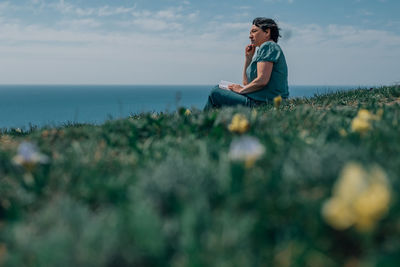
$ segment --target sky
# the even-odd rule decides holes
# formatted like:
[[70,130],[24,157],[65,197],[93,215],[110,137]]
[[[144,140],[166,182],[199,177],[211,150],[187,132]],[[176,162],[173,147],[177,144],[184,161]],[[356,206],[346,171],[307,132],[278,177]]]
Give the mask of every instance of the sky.
[[394,0],[215,0],[66,0],[0,0],[0,84],[127,84],[186,85],[217,84],[221,79],[241,83],[244,59],[244,48],[249,42],[248,36],[252,20],[256,17],[267,17],[275,19],[281,29],[282,38],[278,41],[284,52],[289,70],[289,85],[390,85],[400,83],[400,0]]

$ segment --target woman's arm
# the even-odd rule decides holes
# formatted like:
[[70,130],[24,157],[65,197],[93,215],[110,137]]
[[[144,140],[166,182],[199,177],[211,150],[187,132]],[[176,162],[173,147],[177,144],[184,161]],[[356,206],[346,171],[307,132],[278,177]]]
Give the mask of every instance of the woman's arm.
[[248,66],[250,65],[251,61],[252,60],[249,60],[246,58],[243,71],[243,83],[241,84],[246,85],[248,84],[248,81],[246,71]]
[[246,71],[247,68],[250,64],[254,55],[255,51],[255,46],[251,44],[249,45],[247,45],[245,49],[245,62],[243,72],[243,85],[247,85],[248,83],[248,81]]
[[[257,76],[252,82],[247,84],[243,83],[245,86],[243,87],[237,84],[232,85],[228,86],[229,89],[233,91],[241,94],[245,94],[257,91],[261,89],[268,84],[269,81],[271,76],[273,66],[273,62],[266,61],[264,62],[258,62],[257,65]],[[247,81],[247,76],[246,79]]]

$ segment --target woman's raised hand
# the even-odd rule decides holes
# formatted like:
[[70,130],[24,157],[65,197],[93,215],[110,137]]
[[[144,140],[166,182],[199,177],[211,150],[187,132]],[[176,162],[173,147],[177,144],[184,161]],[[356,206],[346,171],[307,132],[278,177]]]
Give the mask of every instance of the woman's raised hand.
[[245,51],[245,55],[247,60],[251,60],[253,58],[255,51],[255,45],[251,44],[250,44],[246,46]]

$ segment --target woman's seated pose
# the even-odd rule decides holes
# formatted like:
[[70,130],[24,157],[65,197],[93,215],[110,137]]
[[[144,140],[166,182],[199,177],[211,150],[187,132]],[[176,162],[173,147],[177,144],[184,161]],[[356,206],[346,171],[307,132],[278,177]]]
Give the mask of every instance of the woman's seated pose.
[[[226,106],[242,105],[251,107],[271,101],[276,97],[280,95],[284,99],[288,98],[289,94],[288,89],[288,72],[285,57],[280,47],[277,43],[280,36],[278,27],[274,20],[267,18],[256,18],[253,21],[249,36],[251,43],[245,47],[245,61],[243,75],[243,86],[236,84],[229,85],[228,89],[221,89],[217,85],[210,93],[204,110]],[[259,47],[255,56],[256,47]]]

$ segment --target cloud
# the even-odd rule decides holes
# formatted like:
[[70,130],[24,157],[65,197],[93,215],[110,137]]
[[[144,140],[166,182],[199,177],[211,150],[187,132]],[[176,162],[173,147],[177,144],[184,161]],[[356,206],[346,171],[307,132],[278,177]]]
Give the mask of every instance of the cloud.
[[131,7],[127,7],[121,6],[111,7],[107,5],[99,7],[93,8],[81,8],[74,5],[63,0],[61,0],[57,3],[48,4],[48,7],[56,10],[60,12],[65,14],[69,14],[79,16],[97,16],[99,17],[112,16],[124,14],[128,14],[132,13],[135,9],[135,4]]
[[184,25],[188,23],[196,21],[199,15],[198,10],[190,13],[185,13],[184,8],[180,7],[171,7],[166,9],[152,11],[148,10],[135,10],[132,14],[133,19],[121,21],[117,22],[121,26],[129,27],[133,25],[137,27],[136,30],[143,30],[155,32],[165,31],[167,32],[182,31],[185,29]]
[[147,19],[142,18],[138,19],[134,19],[131,23],[131,24],[139,27],[144,30],[153,31],[157,32],[158,31],[163,31],[167,30],[170,31],[177,30],[179,31],[183,29],[183,25],[179,23],[173,22],[168,22],[164,20],[158,19]]
[[223,23],[218,26],[220,29],[224,30],[245,31],[249,31],[251,26],[251,24],[249,23],[242,23],[238,22],[236,23]]
[[[21,83],[21,72],[26,82],[49,83],[124,83],[149,84],[153,83],[176,84],[212,84],[222,79],[240,82],[243,60],[243,49],[248,41],[249,21],[242,19],[235,19],[228,23],[224,20],[218,19],[194,23],[200,20],[204,14],[186,5],[153,10],[140,9],[133,6],[103,6],[91,8],[81,8],[64,1],[49,3],[45,6],[43,0],[31,0],[32,5],[65,13],[61,20],[52,24],[30,24],[23,21],[6,19],[0,25],[0,70],[3,74],[0,83]],[[301,25],[279,22],[280,26],[283,30],[283,37],[280,42],[289,64],[290,84],[357,84],[388,83],[399,80],[397,71],[400,67],[397,59],[400,58],[400,36],[387,30],[362,29],[354,26],[305,24]],[[0,22],[4,11],[13,6],[8,2],[1,2],[0,7]]]
[[309,84],[312,82],[320,84],[350,84],[369,85],[390,83],[396,80],[398,76],[394,71],[400,67],[396,58],[400,58],[400,52],[397,47],[400,47],[400,36],[388,31],[376,30],[369,29],[365,30],[353,26],[331,25],[324,27],[316,25],[303,25],[299,26],[287,25],[280,25],[284,28],[289,28],[293,33],[291,39],[286,42],[282,42],[282,45],[285,49],[291,72],[291,81],[297,84]]
[[58,21],[58,25],[65,27],[73,28],[83,30],[81,29],[90,28],[94,28],[102,26],[103,23],[102,23],[97,20],[89,18],[85,19],[77,19],[63,20],[59,22]]

